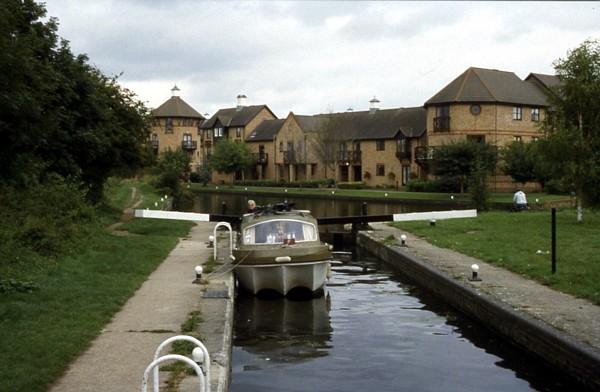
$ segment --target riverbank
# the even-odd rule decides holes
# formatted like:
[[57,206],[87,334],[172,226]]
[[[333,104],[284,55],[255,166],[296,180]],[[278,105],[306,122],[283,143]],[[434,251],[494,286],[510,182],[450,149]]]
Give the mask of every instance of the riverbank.
[[[418,204],[425,203],[432,205],[456,206],[458,208],[467,206],[471,203],[469,194],[412,192],[398,191],[391,189],[359,189],[315,188],[256,187],[249,186],[217,185],[212,184],[205,186],[198,184],[191,184],[190,189],[194,192],[233,194],[264,196],[278,196],[283,198],[291,196],[308,198],[350,200],[383,202],[390,203]],[[527,195],[532,208],[542,208],[552,206],[570,206],[572,201],[569,197],[561,195],[553,195],[542,193],[532,193]],[[492,193],[489,200],[493,208],[506,209],[512,207],[512,193]]]
[[128,220],[122,213],[125,208],[137,205],[142,208],[160,201],[160,195],[147,185],[136,181],[114,181],[107,193],[108,203],[95,213],[93,221],[81,223],[79,228],[82,232],[75,244],[68,244],[68,250],[55,257],[48,257],[35,263],[22,262],[19,266],[20,273],[29,284],[0,294],[0,349],[0,391],[46,391],[49,385],[62,375],[69,364],[89,347],[90,343],[148,277],[163,261],[178,242],[179,237],[186,236],[193,224],[189,222]]
[[[436,247],[411,234],[384,224],[373,224],[376,230],[359,233],[359,244],[397,268],[421,286],[439,296],[456,308],[507,338],[515,345],[532,353],[559,370],[568,373],[592,390],[600,389],[600,307],[589,302],[554,290],[513,273],[451,250]],[[474,263],[479,264],[481,281],[471,281],[470,265]],[[400,234],[408,235],[407,246],[400,246]]]

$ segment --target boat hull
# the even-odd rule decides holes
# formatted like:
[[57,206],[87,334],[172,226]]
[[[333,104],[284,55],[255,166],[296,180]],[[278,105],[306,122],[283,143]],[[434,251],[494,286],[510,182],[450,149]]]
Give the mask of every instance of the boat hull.
[[313,292],[323,288],[326,280],[329,267],[329,260],[321,261],[301,262],[277,264],[266,264],[240,265],[233,269],[242,288],[256,295],[259,291],[268,289],[276,291],[284,296],[288,294],[290,290],[297,288],[304,288]]

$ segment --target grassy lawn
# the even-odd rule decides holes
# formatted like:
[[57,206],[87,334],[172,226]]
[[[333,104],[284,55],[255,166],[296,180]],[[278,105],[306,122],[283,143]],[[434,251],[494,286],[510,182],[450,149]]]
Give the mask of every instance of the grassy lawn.
[[161,198],[149,186],[133,181],[113,182],[108,192],[109,206],[102,209],[92,227],[86,228],[89,232],[68,254],[49,261],[43,267],[37,266],[27,271],[29,279],[37,288],[31,292],[0,293],[0,382],[0,391],[43,391],[64,372],[68,364],[80,354],[99,333],[103,327],[176,245],[178,237],[187,235],[193,223],[161,220],[133,220],[118,228],[137,235],[117,236],[110,233],[105,227],[118,221],[122,209],[131,204],[131,187],[135,185],[143,196],[143,207],[152,205]]
[[600,306],[600,211],[585,210],[583,224],[576,223],[575,211],[571,209],[557,211],[557,274],[551,274],[551,235],[550,230],[551,215],[549,210],[517,213],[507,212],[493,212],[481,213],[477,218],[463,219],[441,220],[433,227],[427,222],[405,222],[393,223],[397,227],[415,234],[440,247],[449,248],[521,274],[554,288],[590,300]]
[[[409,200],[414,201],[428,201],[459,202],[466,203],[470,202],[470,194],[464,194],[412,192],[378,189],[340,189],[318,188],[290,188],[239,186],[227,185],[208,185],[205,187],[199,184],[192,184],[191,189],[196,192],[241,193],[282,195],[308,196],[328,198],[333,197],[338,197],[360,199],[376,199],[400,202]],[[569,201],[569,196],[557,195],[553,195],[542,193],[530,193],[527,196],[531,204],[535,204],[536,198],[541,206],[544,202]],[[490,196],[490,202],[495,203],[505,203],[512,204],[513,193],[492,193]]]

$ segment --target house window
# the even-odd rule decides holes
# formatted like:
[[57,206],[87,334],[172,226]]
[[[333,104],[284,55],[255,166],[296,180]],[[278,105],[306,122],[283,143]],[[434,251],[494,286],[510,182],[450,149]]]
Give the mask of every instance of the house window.
[[433,120],[434,121],[433,126],[435,132],[445,132],[450,131],[450,123],[449,106],[445,105],[436,107],[436,111],[435,116]]
[[236,137],[239,138],[241,137],[241,134],[242,128],[238,127],[237,129],[236,127]]
[[383,164],[377,164],[376,167],[376,176],[384,176],[385,174],[385,165]]
[[379,151],[384,151],[385,149],[385,140],[377,140],[376,143],[376,150]]
[[406,153],[407,151],[407,145],[405,137],[397,140],[397,151],[402,153]]
[[513,136],[513,141],[520,142],[522,141],[522,137],[520,136]]
[[219,137],[223,137],[223,129],[222,127],[218,127],[213,129],[215,138]]
[[165,133],[173,133],[173,119],[171,118],[167,118],[166,120],[166,124]]
[[532,108],[531,111],[531,121],[538,122],[540,121],[540,109],[538,108]]
[[514,106],[512,110],[512,119],[515,120],[522,120],[522,107],[518,106]]
[[535,142],[539,140],[539,137],[535,136],[533,136],[532,139],[533,142]]
[[279,145],[279,151],[282,152],[284,151],[283,146],[284,145],[283,142],[280,142]]

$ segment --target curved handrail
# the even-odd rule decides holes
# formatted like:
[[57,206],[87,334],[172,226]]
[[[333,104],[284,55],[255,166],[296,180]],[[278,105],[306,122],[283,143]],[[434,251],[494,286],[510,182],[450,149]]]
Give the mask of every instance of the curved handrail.
[[[199,365],[191,359],[185,356],[176,354],[169,354],[156,359],[145,369],[141,387],[141,392],[147,392],[148,375],[151,369],[157,369],[157,366],[163,362],[170,361],[183,361],[194,369],[196,373],[200,380],[199,387],[199,392],[206,392],[205,388],[206,382],[203,372]],[[155,385],[155,389],[159,386]]]
[[[196,346],[201,348],[204,354],[204,360],[203,362],[206,373],[206,376],[203,375],[203,378],[205,386],[205,391],[210,391],[210,366],[211,362],[210,358],[209,353],[204,344],[197,339],[193,337],[185,335],[178,335],[169,338],[163,341],[157,348],[154,355],[154,360],[157,360],[163,348],[175,341],[182,340],[189,341],[195,344]],[[159,369],[155,368],[153,373],[154,385],[154,391],[157,392],[159,391]]]

